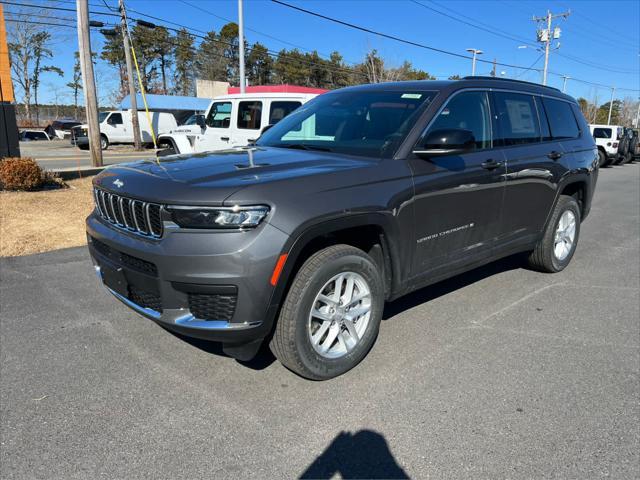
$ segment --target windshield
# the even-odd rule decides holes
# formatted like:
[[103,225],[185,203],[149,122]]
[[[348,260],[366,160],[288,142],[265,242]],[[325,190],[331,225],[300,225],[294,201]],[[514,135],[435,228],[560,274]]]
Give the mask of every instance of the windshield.
[[188,117],[188,119],[181,125],[196,125],[197,123],[197,119],[199,115],[200,114],[192,114],[192,115]]
[[256,144],[262,146],[316,150],[379,158],[389,158],[393,155],[416,119],[418,111],[435,97],[436,92],[430,91],[378,91],[347,91],[324,94],[307,103],[279,122],[262,135]]
[[111,112],[100,112],[98,118],[99,123],[102,123],[107,117],[110,113]]

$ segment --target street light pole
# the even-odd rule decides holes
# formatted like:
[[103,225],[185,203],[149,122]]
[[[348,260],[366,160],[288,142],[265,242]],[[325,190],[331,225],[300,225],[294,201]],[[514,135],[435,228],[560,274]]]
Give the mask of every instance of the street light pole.
[[245,79],[244,38],[243,4],[243,0],[238,0],[238,18],[239,40],[239,71],[240,93],[243,94],[245,93],[246,80]]
[[607,125],[610,125],[611,123],[612,109],[616,87],[612,87],[612,90],[610,103],[608,115]]
[[131,54],[131,48],[129,40],[125,6],[124,4],[124,0],[119,0],[119,7],[121,18],[121,31],[123,39],[123,44],[125,56],[130,98],[130,107],[132,122],[134,145],[134,150],[142,150],[142,146],[138,114],[137,102],[135,86],[133,74],[133,68]]
[[476,68],[476,59],[477,55],[479,55],[483,53],[483,51],[477,49],[469,48],[465,50],[471,53],[472,53],[472,76],[475,76]]

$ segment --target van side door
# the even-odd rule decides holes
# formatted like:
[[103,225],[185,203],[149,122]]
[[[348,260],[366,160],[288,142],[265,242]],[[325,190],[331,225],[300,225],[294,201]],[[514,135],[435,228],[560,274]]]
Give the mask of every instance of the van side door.
[[205,119],[206,127],[205,131],[201,134],[194,137],[194,151],[199,152],[221,150],[231,147],[231,125],[233,110],[233,104],[232,100],[223,100],[225,101],[213,102]]
[[551,138],[547,122],[539,97],[524,92],[494,91],[492,95],[498,130],[494,138],[495,144],[501,147],[506,158],[506,176],[504,208],[496,247],[502,251],[512,248],[516,251],[520,246],[534,244],[544,227],[548,215],[554,201],[557,185],[564,169],[558,161],[565,153],[561,145]]
[[420,277],[434,278],[490,256],[498,228],[502,206],[505,166],[501,151],[492,148],[492,122],[488,92],[481,90],[469,90],[455,93],[447,101],[425,131],[413,151],[430,151],[432,139],[445,139],[457,133],[473,136],[466,146],[457,153],[436,155],[412,154],[408,161],[414,177],[415,248],[413,258],[412,276],[416,283],[421,283]]

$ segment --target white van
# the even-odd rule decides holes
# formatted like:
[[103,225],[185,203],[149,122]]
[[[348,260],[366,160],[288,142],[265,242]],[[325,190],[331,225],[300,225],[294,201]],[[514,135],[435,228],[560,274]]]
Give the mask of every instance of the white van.
[[303,104],[317,96],[317,94],[291,93],[246,93],[244,94],[233,94],[216,97],[209,106],[196,131],[161,135],[158,140],[159,148],[163,148],[165,154],[174,153],[191,153],[220,150],[249,144],[258,138],[265,127],[276,123]]
[[622,126],[599,124],[589,125],[591,133],[595,140],[599,154],[599,165],[603,166],[617,162],[618,158],[618,154],[619,142],[624,131]]
[[[120,111],[107,111],[99,113],[99,123],[101,138],[101,147],[104,151],[111,144],[134,144],[132,119],[130,110],[122,110]],[[173,114],[164,112],[155,112],[148,112],[151,119],[151,123],[157,139],[160,134],[169,132],[177,127],[177,123]],[[76,144],[80,149],[89,149],[89,143],[87,134],[88,126],[86,124],[73,128],[72,143]],[[153,140],[146,111],[138,111],[138,116],[142,142],[146,144],[152,144]]]

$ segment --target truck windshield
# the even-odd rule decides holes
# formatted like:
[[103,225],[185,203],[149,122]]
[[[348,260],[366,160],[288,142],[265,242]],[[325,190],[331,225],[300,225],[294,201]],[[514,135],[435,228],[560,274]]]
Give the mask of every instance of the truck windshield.
[[100,112],[98,118],[99,123],[101,123],[107,118],[110,113],[111,112]]
[[392,157],[407,133],[414,123],[421,108],[429,104],[435,96],[437,92],[408,90],[404,91],[373,90],[371,91],[349,91],[324,94],[302,106],[264,133],[256,143],[258,146],[327,151],[352,155],[385,158]]

